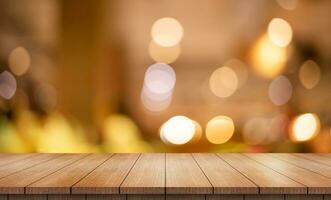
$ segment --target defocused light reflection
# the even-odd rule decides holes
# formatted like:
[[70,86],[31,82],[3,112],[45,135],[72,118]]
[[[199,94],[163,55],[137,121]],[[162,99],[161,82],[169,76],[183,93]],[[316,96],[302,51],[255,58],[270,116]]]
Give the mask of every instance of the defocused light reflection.
[[16,91],[17,87],[17,83],[15,78],[10,72],[6,71],[5,71],[0,74],[0,96],[7,100],[11,99],[14,95]]
[[180,46],[179,44],[172,46],[169,47],[161,46],[157,44],[153,41],[151,41],[149,45],[149,54],[152,59],[156,62],[163,63],[167,63],[167,64],[175,62],[179,56],[181,51]]
[[289,101],[292,96],[292,92],[293,88],[291,82],[284,76],[279,76],[272,81],[269,87],[268,93],[269,95],[270,100],[276,105],[281,105],[285,104]]
[[176,82],[176,75],[173,69],[169,65],[162,63],[156,63],[149,67],[146,72],[145,75],[143,88],[141,94],[141,101],[145,108],[153,112],[158,112],[166,109],[170,105],[172,97],[173,90]]
[[225,116],[218,116],[213,118],[207,123],[206,130],[206,137],[208,141],[214,144],[222,144],[230,140],[233,135],[235,127],[234,126],[233,120],[229,117]]
[[217,96],[223,98],[231,96],[236,90],[238,86],[238,79],[236,74],[231,68],[227,67],[222,67],[217,69],[212,73],[212,74],[209,80],[209,86],[211,91]]
[[301,142],[309,140],[313,138],[319,133],[320,129],[320,121],[317,115],[311,113],[307,113],[298,116],[294,119],[291,125],[290,130],[290,136],[293,141],[297,142]]
[[304,64],[300,67],[299,74],[299,78],[301,83],[305,88],[310,89],[311,89],[316,86],[319,82],[321,78],[321,74],[319,65],[313,61],[311,60],[307,60],[307,61],[303,63]]
[[255,70],[258,74],[266,78],[272,78],[276,76],[282,72],[285,66],[285,64],[287,60],[287,53],[286,48],[280,47],[276,45],[265,35],[263,35],[257,42],[253,49],[252,54],[252,63]]
[[175,19],[166,17],[168,18],[162,18],[156,21],[153,25],[151,31],[151,35],[154,41],[158,44],[162,46],[167,46],[165,47],[173,46],[179,43],[181,40],[183,36],[183,29],[182,25]]
[[16,47],[9,55],[8,63],[10,69],[15,75],[20,76],[26,73],[28,70],[30,66],[31,62],[31,58],[29,52],[23,47]]
[[194,123],[195,127],[195,132],[193,137],[190,142],[191,143],[196,143],[201,139],[202,135],[202,128],[201,126],[197,121],[193,120],[191,121]]
[[268,35],[271,41],[276,45],[281,46],[279,47],[284,47],[288,46],[292,39],[292,29],[288,22],[283,19],[279,18],[275,18],[273,19],[272,19],[268,26]]
[[238,88],[242,87],[246,82],[248,77],[248,75],[247,66],[241,61],[237,59],[231,59],[225,63],[225,67],[226,66],[230,68],[236,73],[238,81]]
[[279,5],[284,9],[289,10],[294,10],[296,9],[298,4],[298,0],[276,0]]
[[181,145],[187,143],[193,138],[196,131],[196,126],[192,120],[187,117],[183,116],[177,116],[170,118],[168,121],[163,124],[160,130],[161,139],[166,141],[166,143],[174,144],[177,145]]

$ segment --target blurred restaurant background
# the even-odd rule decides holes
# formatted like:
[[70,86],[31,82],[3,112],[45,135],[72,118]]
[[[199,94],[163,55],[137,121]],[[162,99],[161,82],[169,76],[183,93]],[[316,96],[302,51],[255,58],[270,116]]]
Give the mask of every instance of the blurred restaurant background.
[[199,0],[195,1],[185,0],[133,0],[0,0],[0,152],[218,152],[331,152],[331,1],[325,0],[248,0]]

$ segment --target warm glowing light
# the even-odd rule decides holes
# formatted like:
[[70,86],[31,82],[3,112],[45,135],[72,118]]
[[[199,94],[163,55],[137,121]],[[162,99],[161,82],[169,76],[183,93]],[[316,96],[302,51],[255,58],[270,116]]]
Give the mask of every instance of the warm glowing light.
[[184,116],[176,116],[174,117],[173,117],[163,124],[160,131],[161,139],[166,140],[168,143],[177,145],[181,145],[186,143],[190,141],[193,137],[196,131],[196,127],[193,121],[190,119]]
[[221,144],[226,142],[233,136],[234,130],[234,124],[232,119],[226,116],[219,116],[215,117],[208,122],[206,128],[206,137],[208,141],[214,144]]
[[292,123],[290,132],[291,134],[291,139],[296,142],[301,142],[309,140],[313,138],[319,133],[320,129],[320,121],[317,115],[310,113],[306,113],[296,117]]
[[190,142],[192,143],[196,143],[201,139],[202,135],[202,128],[200,124],[196,121],[192,120],[193,124],[194,122],[195,128],[195,132],[193,137]]
[[236,90],[238,86],[238,79],[236,74],[231,68],[227,67],[221,67],[214,71],[211,76],[209,80],[209,86],[211,91],[217,96],[223,98],[231,96]]
[[144,107],[148,110],[154,112],[159,112],[164,110],[168,108],[170,104],[172,99],[172,95],[176,80],[176,75],[173,69],[169,65],[162,63],[158,63],[149,67],[146,72],[144,82],[143,88],[141,94],[141,100]]
[[5,71],[0,74],[0,96],[3,98],[8,100],[12,98],[14,95],[16,91],[17,87],[17,83],[15,78],[10,72],[6,71]]
[[247,66],[241,61],[237,59],[231,59],[225,63],[225,67],[226,66],[230,68],[235,72],[238,79],[238,88],[242,87],[246,82],[248,77],[248,75]]
[[170,92],[174,88],[176,80],[176,75],[174,71],[169,65],[162,63],[157,63],[150,66],[145,73],[144,86],[146,86],[149,91],[155,94],[165,94]]
[[276,45],[281,46],[279,47],[284,47],[288,46],[292,39],[292,29],[288,22],[283,19],[279,18],[273,18],[269,24],[268,29],[268,35],[271,41]]
[[149,47],[149,54],[152,59],[156,62],[165,63],[170,64],[168,63],[172,63],[176,61],[180,54],[180,48],[179,44],[169,47],[161,46],[157,44],[153,41],[151,41]]
[[26,73],[30,67],[31,59],[29,52],[23,47],[17,47],[10,53],[8,63],[9,63],[9,67],[10,69],[15,75],[20,76]]
[[277,3],[284,9],[289,10],[293,10],[297,8],[298,0],[277,0]]
[[292,96],[292,92],[293,88],[291,82],[284,76],[279,76],[272,81],[269,87],[268,93],[269,95],[270,100],[276,105],[282,105],[288,102]]
[[287,53],[286,48],[280,47],[272,43],[270,39],[265,35],[258,40],[258,41],[254,47],[252,53],[252,63],[255,70],[258,74],[266,78],[272,78],[276,76],[282,72],[285,66],[285,65],[287,58]]
[[151,30],[151,35],[154,41],[159,45],[169,47],[169,46],[173,46],[179,43],[181,40],[183,36],[183,28],[182,26],[176,19],[172,18],[162,18],[154,22],[154,23]]
[[321,78],[321,75],[320,68],[318,65],[318,64],[311,60],[309,60],[305,62],[304,63],[300,68],[299,73],[299,78],[301,83],[305,88],[310,89],[311,89],[316,86],[319,82]]

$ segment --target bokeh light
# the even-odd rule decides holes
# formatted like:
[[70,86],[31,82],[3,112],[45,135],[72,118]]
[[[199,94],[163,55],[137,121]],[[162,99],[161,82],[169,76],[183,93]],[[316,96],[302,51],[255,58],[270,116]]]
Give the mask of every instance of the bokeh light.
[[272,19],[268,26],[268,35],[271,41],[276,45],[281,46],[279,47],[284,47],[288,46],[292,39],[292,29],[288,22],[283,19],[279,18],[275,18],[273,19]]
[[314,88],[319,82],[321,78],[321,73],[319,65],[315,62],[311,60],[306,60],[308,61],[304,62],[300,68],[299,73],[299,78],[301,83],[305,88],[310,89]]
[[169,65],[162,63],[156,63],[149,67],[146,72],[145,75],[144,83],[141,94],[141,100],[144,107],[148,110],[154,112],[159,112],[165,110],[171,104],[173,90],[176,82],[176,75],[173,69]]
[[26,73],[28,70],[31,64],[31,57],[29,53],[25,48],[20,46],[11,51],[11,52],[9,55],[8,62],[10,70],[15,74],[15,75],[20,76]]
[[149,45],[149,54],[152,59],[156,62],[169,64],[175,62],[179,56],[181,51],[180,46],[179,44],[174,45],[169,47],[161,46],[157,44],[153,41],[151,41]]
[[263,35],[257,42],[253,48],[252,53],[252,64],[256,73],[266,78],[272,78],[280,74],[283,70],[285,66],[287,59],[287,53],[286,48],[275,45],[266,35]]
[[201,126],[197,121],[193,120],[191,121],[194,123],[195,127],[195,132],[193,137],[190,142],[191,143],[196,143],[201,139],[202,135],[203,131],[202,133],[202,128]]
[[167,18],[162,18],[154,22],[154,23],[151,30],[151,35],[153,40],[159,45],[169,47],[169,46],[173,46],[177,44],[181,41],[182,38],[184,33],[182,25],[175,19],[173,18],[165,17]]
[[5,71],[0,74],[0,96],[3,98],[8,100],[12,98],[14,95],[16,91],[17,87],[17,83],[15,78],[10,72],[6,71]]
[[224,116],[218,116],[213,118],[207,123],[206,130],[206,137],[209,142],[215,144],[222,144],[226,142],[231,139],[232,135],[233,137],[235,127],[233,121],[230,117]]
[[315,114],[309,113],[305,113],[307,114],[303,114],[296,117],[291,124],[290,131],[290,138],[295,142],[302,142],[307,141],[313,138],[319,133],[320,129],[320,121],[317,115]]
[[296,9],[298,4],[298,0],[276,0],[279,5],[280,6],[284,9],[289,10],[294,10]]
[[223,98],[231,96],[236,90],[238,86],[238,79],[236,73],[230,68],[225,66],[215,70],[210,77],[209,82],[209,86],[211,91],[218,97],[219,97]]
[[171,118],[168,121],[163,124],[160,130],[161,139],[166,141],[171,144],[180,145],[187,143],[192,139],[196,131],[196,127],[193,121],[187,117],[183,116],[175,116]]
[[291,83],[288,79],[288,78],[282,75],[274,79],[269,86],[269,88],[268,92],[270,100],[276,105],[281,105],[285,104],[291,99],[293,87]]
[[230,59],[232,60],[228,60],[224,65],[230,68],[236,73],[238,81],[238,88],[241,88],[246,82],[248,78],[248,72],[246,64],[244,64],[241,60],[237,59]]

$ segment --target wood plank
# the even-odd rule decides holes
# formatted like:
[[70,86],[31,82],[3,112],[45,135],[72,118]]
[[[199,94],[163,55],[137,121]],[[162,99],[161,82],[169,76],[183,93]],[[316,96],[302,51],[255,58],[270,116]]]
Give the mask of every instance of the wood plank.
[[279,159],[297,166],[314,172],[330,178],[331,178],[331,166],[322,165],[322,164],[297,156],[289,154],[280,154],[272,153],[274,154],[269,154]]
[[286,162],[273,157],[267,154],[245,154],[250,158],[255,160],[266,166],[267,166],[278,172],[283,174],[296,181],[307,186],[308,186],[308,194],[330,194],[331,192],[331,179],[326,178],[326,177],[308,170],[304,169],[304,168],[293,165]]
[[204,173],[208,178],[212,185],[214,189],[214,194],[257,194],[259,190],[257,186],[252,182],[236,170],[229,165],[229,164],[222,160],[214,154],[204,154],[198,153],[200,154],[193,154],[193,156]]
[[166,195],[166,200],[180,200],[178,199],[183,200],[205,200],[205,195],[197,195],[199,194],[191,195],[185,194],[179,195],[169,194],[171,195]]
[[323,156],[319,154],[305,153],[294,153],[296,154],[292,154],[294,155],[308,159],[318,163],[325,164],[323,165],[331,166],[331,158],[324,156]]
[[0,166],[7,165],[20,160],[28,158],[36,154],[2,154],[2,156],[0,158]]
[[244,195],[231,195],[227,194],[229,195],[226,194],[222,195],[217,194],[213,195],[206,195],[206,200],[244,200]]
[[59,154],[34,154],[34,155],[27,157],[24,159],[19,160],[11,163],[7,165],[0,166],[0,178],[2,178],[10,175],[20,171],[34,166],[47,161],[55,158],[61,155]]
[[73,164],[69,165],[54,173],[26,187],[26,193],[31,194],[70,194],[71,190],[71,187],[79,181],[86,176],[97,167],[111,157],[111,154],[93,154],[87,156]]
[[212,186],[193,158],[191,154],[166,154],[166,193],[169,194],[212,194],[213,190]]
[[261,195],[245,195],[244,199],[247,200],[283,200],[285,199],[284,195],[278,195],[265,194]]
[[126,195],[109,194],[108,195],[104,194],[103,194],[93,194],[89,195],[86,195],[86,200],[127,200]]
[[260,164],[253,160],[241,154],[216,154],[221,158],[228,163],[234,168],[244,175],[256,184],[260,189],[260,194],[302,194],[308,193],[307,192],[306,186],[294,181],[287,177],[261,164]]
[[0,195],[0,200],[7,200],[8,199],[8,195]]
[[30,168],[21,171],[8,176],[4,178],[0,179],[0,193],[5,194],[24,194],[24,188],[28,185],[54,172],[86,156],[82,154],[69,154],[65,155],[61,155],[55,158]]
[[166,198],[166,196],[165,195],[155,194],[149,194],[145,195],[141,194],[128,194],[127,196],[127,200],[165,200]]
[[289,200],[323,200],[323,195],[304,195],[300,194],[302,195],[286,195],[286,198],[284,199]]
[[71,195],[67,194],[69,195],[54,194],[56,195],[52,194],[54,195],[47,195],[47,200],[84,200],[86,199],[85,195],[75,195],[69,194]]
[[79,194],[119,194],[119,189],[121,184],[138,158],[140,154],[116,154],[104,163],[97,168],[91,173],[72,187],[72,193]]
[[120,193],[127,194],[165,194],[165,154],[142,154],[137,161],[128,175],[125,179],[120,188]]
[[10,194],[8,197],[9,200],[47,200],[47,195],[32,195],[16,194]]

